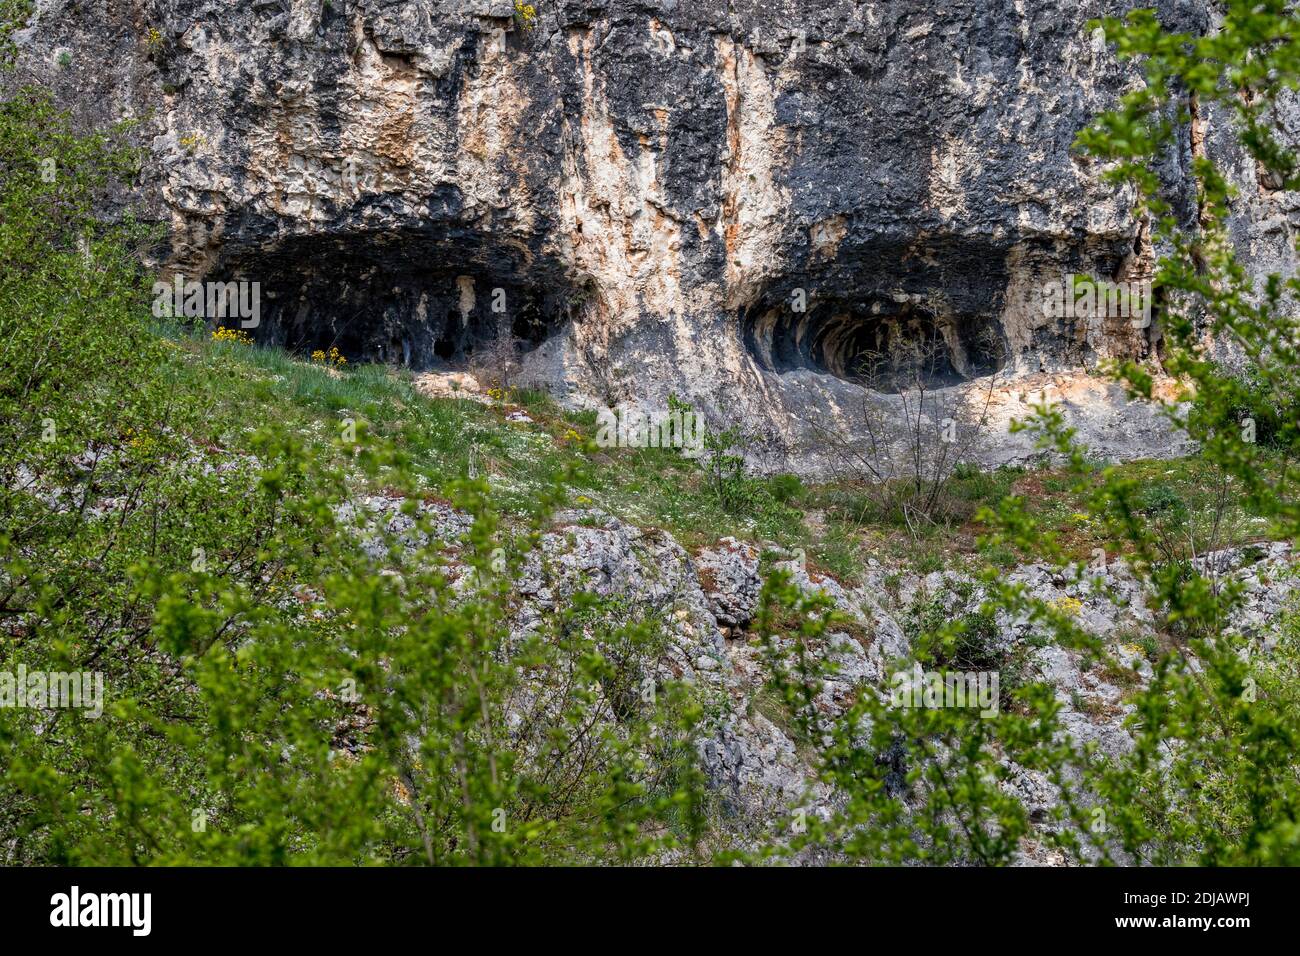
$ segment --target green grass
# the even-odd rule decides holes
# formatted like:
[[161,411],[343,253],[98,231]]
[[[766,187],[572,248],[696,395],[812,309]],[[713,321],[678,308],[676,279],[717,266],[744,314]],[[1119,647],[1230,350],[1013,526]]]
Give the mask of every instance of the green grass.
[[[741,506],[728,508],[711,489],[699,464],[670,449],[603,449],[595,447],[596,418],[592,411],[566,412],[542,391],[517,390],[509,405],[488,406],[469,400],[427,397],[417,392],[409,372],[380,365],[361,365],[334,372],[275,348],[224,343],[189,335],[171,340],[187,357],[185,389],[204,390],[237,413],[229,420],[250,430],[270,417],[296,428],[305,442],[330,445],[347,417],[391,441],[408,455],[432,494],[472,472],[490,479],[505,509],[524,512],[543,490],[565,478],[573,507],[598,508],[638,526],[663,528],[693,552],[729,536],[804,550],[810,570],[851,584],[858,581],[869,557],[886,565],[924,573],[964,564],[1010,568],[1023,559],[1007,547],[981,544],[976,512],[1010,494],[1022,495],[1067,545],[1086,555],[1101,538],[1069,476],[1048,470],[1031,472],[1021,468],[959,469],[947,486],[937,521],[912,533],[898,515],[881,514],[866,485],[845,481],[809,487],[792,475],[747,478]],[[1156,502],[1178,502],[1199,519],[1213,503],[1212,471],[1202,460],[1190,458],[1172,461],[1138,461],[1119,466],[1120,473],[1139,481]],[[1222,523],[1227,545],[1259,540],[1264,530],[1234,501]],[[534,423],[509,422],[506,413],[524,407]],[[239,446],[239,434],[213,435],[219,444]]]
[[[514,391],[510,406],[486,406],[470,400],[425,397],[416,390],[409,372],[377,365],[361,365],[335,373],[275,348],[213,342],[199,336],[172,340],[188,354],[192,374],[186,386],[214,393],[226,407],[245,407],[250,427],[270,415],[297,428],[305,440],[328,444],[346,417],[362,422],[372,434],[390,439],[405,452],[434,489],[473,470],[491,480],[506,508],[525,508],[538,492],[563,475],[572,489],[571,504],[598,507],[633,523],[667,529],[689,545],[700,546],[727,534],[771,539],[787,545],[801,541],[802,512],[793,502],[802,491],[802,484],[788,477],[769,491],[770,480],[755,481],[754,507],[740,514],[727,511],[707,487],[698,464],[670,449],[597,449],[592,443],[596,429],[594,413],[562,411],[549,396],[537,391]],[[513,407],[523,407],[535,421],[523,424],[507,421],[506,414]],[[238,444],[235,436],[223,436],[226,441]]]

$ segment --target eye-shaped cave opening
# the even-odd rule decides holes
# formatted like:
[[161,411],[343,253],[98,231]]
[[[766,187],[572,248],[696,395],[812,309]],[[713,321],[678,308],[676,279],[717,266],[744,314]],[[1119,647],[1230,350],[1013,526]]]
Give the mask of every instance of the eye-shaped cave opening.
[[575,288],[555,263],[535,261],[519,250],[481,241],[395,232],[337,237],[296,237],[268,247],[229,255],[217,274],[258,283],[261,318],[253,334],[261,342],[276,344],[303,354],[335,348],[351,362],[380,362],[407,366],[417,370],[472,367],[485,362],[512,361],[538,346],[568,324],[585,292]]
[[787,296],[780,304],[754,310],[743,322],[746,344],[759,365],[777,373],[801,368],[828,374],[880,391],[896,393],[917,387],[942,388],[998,372],[1006,362],[1005,342],[997,320],[986,314],[956,315],[929,305],[919,296],[876,297],[854,302],[835,300],[808,303],[803,311],[797,311]]

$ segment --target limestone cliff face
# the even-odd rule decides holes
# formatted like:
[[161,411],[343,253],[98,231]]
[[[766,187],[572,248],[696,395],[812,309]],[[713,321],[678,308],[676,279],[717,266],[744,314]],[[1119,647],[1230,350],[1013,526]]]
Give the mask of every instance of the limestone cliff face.
[[[853,380],[861,356],[914,335],[942,342],[934,380],[960,398],[997,369],[1022,384],[999,394],[997,408],[1010,417],[1049,374],[1068,374],[1109,355],[1148,355],[1159,334],[1122,321],[1087,324],[1044,316],[1040,290],[1070,271],[1120,280],[1142,278],[1152,255],[1123,195],[1068,149],[1076,132],[1137,78],[1085,24],[1127,5],[1103,0],[956,0],[938,7],[920,0],[539,0],[531,29],[514,16],[513,0],[43,0],[21,42],[24,66],[96,121],[137,116],[149,159],[135,201],[169,229],[158,266],[190,276],[259,280],[263,293],[261,337],[295,346],[337,343],[347,355],[426,367],[464,362],[496,336],[502,316],[525,345],[524,373],[574,404],[634,402],[659,410],[674,391],[720,420],[742,420],[762,438],[754,452],[766,466],[826,471],[825,428],[853,434],[865,391]],[[1291,269],[1297,205],[1240,162],[1242,242],[1266,265]],[[1087,386],[1077,404],[1087,438],[1120,451],[1158,441],[1158,425],[1124,410],[1102,386]],[[1165,0],[1161,16],[1178,29],[1209,29],[1208,2]],[[1210,116],[1170,161],[1174,178],[1195,149],[1231,149]],[[1024,449],[1001,437],[988,457],[1012,459]]]

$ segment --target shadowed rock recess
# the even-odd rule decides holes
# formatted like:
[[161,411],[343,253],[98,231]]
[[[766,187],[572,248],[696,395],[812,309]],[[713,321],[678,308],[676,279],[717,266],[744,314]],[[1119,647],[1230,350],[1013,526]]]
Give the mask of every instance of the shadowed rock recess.
[[[1127,282],[1149,277],[1153,253],[1123,194],[1069,148],[1077,131],[1136,80],[1085,23],[1126,8],[1121,2],[958,0],[938,8],[919,0],[539,1],[535,28],[515,22],[511,0],[149,0],[134,4],[49,0],[18,37],[24,66],[95,123],[135,116],[148,159],[133,200],[166,229],[156,263],[165,274],[262,283],[262,339],[302,349],[337,345],[347,356],[426,368],[461,367],[507,330],[520,341],[523,380],[545,386],[570,406],[632,402],[662,412],[670,392],[687,398],[716,422],[743,422],[755,436],[754,465],[818,475],[832,469],[824,430],[855,435],[864,398],[883,402],[910,382],[977,393],[995,371],[1006,382],[983,458],[1011,462],[1030,453],[1025,437],[1005,435],[1005,419],[1028,412],[1028,400],[1110,356],[1158,357],[1160,328],[1046,316],[1041,289],[1071,272]],[[1210,113],[1167,165],[1175,187],[1196,150],[1217,151],[1241,182],[1234,228],[1254,267],[1291,269],[1296,197],[1261,186]],[[1154,419],[1101,388],[1067,409],[1100,455],[1177,451]],[[1205,31],[1211,5],[1195,0],[1157,4],[1171,29]],[[1180,208],[1194,221],[1192,196]]]

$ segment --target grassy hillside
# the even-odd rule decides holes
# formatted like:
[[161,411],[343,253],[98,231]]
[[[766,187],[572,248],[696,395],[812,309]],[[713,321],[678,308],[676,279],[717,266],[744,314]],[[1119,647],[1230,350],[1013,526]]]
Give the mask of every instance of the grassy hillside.
[[[975,516],[1008,495],[1024,496],[1030,511],[1074,553],[1085,557],[1106,538],[1087,513],[1087,496],[1065,472],[1047,467],[961,468],[950,478],[936,521],[914,537],[902,523],[881,512],[865,484],[847,481],[809,486],[792,476],[743,477],[744,493],[719,496],[703,464],[672,449],[597,448],[595,413],[563,411],[543,392],[495,389],[492,403],[429,397],[416,390],[411,372],[374,364],[338,369],[272,348],[213,339],[206,333],[168,336],[167,341],[186,377],[184,388],[225,409],[229,428],[213,440],[237,448],[249,425],[277,419],[320,450],[330,446],[348,417],[405,452],[431,494],[438,494],[447,482],[475,473],[489,480],[503,509],[522,509],[558,481],[567,484],[569,507],[596,507],[633,524],[667,530],[693,550],[728,536],[804,549],[814,570],[851,584],[870,558],[901,570],[931,571],[946,567],[1012,566],[1027,556],[980,543],[985,529]],[[1193,459],[1134,461],[1113,467],[1110,473],[1141,486],[1146,510],[1180,523],[1179,533],[1224,547],[1267,538],[1267,522],[1251,514],[1206,462]],[[1217,497],[1227,492],[1218,528],[1211,528]],[[523,410],[532,422],[511,421],[510,413]]]

